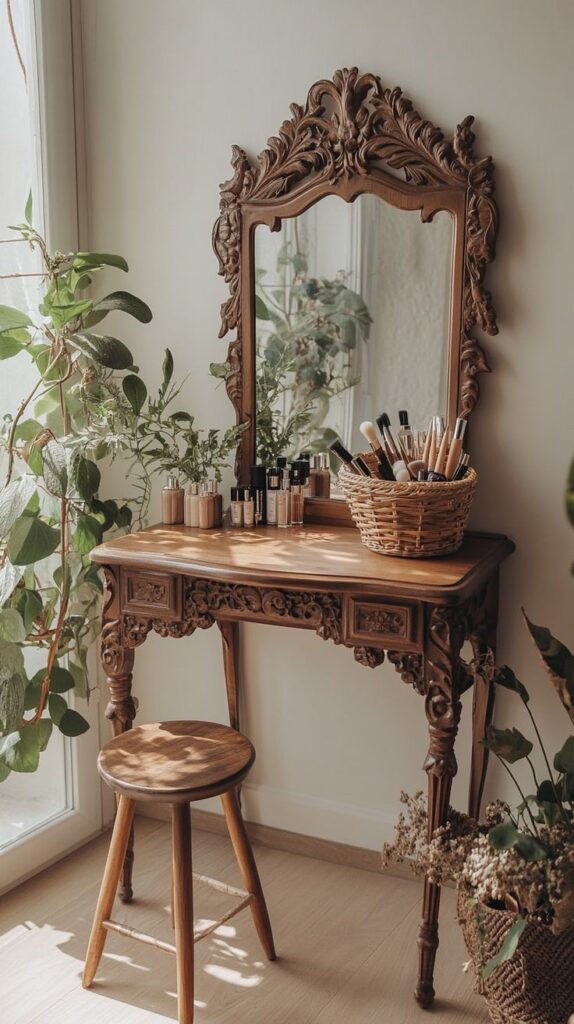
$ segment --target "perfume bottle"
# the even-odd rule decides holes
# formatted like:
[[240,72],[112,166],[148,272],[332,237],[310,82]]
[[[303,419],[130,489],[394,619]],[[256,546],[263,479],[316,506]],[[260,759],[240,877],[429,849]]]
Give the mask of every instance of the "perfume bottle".
[[278,467],[272,467],[268,470],[267,477],[267,524],[277,526],[277,521],[278,497],[280,485],[280,472]]
[[304,516],[304,499],[301,470],[301,463],[297,462],[292,465],[290,472],[291,515],[291,525],[302,525]]
[[209,481],[203,481],[200,486],[199,505],[199,529],[210,529],[214,528],[215,514],[214,494],[209,490]]
[[233,527],[243,527],[243,496],[242,489],[236,486],[231,488],[231,523]]
[[223,523],[223,496],[219,493],[217,483],[214,479],[213,480],[208,481],[208,491],[213,498],[214,516],[214,522],[213,524],[215,528],[220,528]]
[[254,509],[254,500],[251,487],[243,487],[243,523],[244,527],[252,528],[255,524]]
[[277,526],[285,528],[291,526],[291,514],[290,471],[286,466],[282,471],[281,483],[278,498]]
[[328,453],[318,453],[312,457],[309,481],[309,486],[310,496],[320,498],[330,498],[330,483],[331,477],[329,465],[329,457]]
[[254,515],[255,525],[265,525],[267,521],[266,506],[266,469],[264,465],[255,465],[251,467],[251,486],[254,503]]
[[184,522],[184,490],[180,486],[177,478],[173,476],[169,476],[166,486],[162,490],[161,504],[162,512],[162,523],[170,525]]
[[199,487],[196,482],[192,482],[189,486],[187,493],[185,494],[184,511],[184,524],[189,527],[199,527]]

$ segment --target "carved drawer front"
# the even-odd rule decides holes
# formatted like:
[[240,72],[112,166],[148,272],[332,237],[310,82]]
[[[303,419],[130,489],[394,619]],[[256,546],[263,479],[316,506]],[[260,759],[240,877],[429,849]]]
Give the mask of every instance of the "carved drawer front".
[[172,574],[124,569],[122,573],[122,609],[124,613],[135,613],[156,618],[164,618],[172,620],[181,619],[182,611],[182,584],[181,577]]
[[417,604],[383,602],[379,599],[348,597],[345,607],[345,642],[385,647],[395,650],[420,650],[422,642],[422,611]]

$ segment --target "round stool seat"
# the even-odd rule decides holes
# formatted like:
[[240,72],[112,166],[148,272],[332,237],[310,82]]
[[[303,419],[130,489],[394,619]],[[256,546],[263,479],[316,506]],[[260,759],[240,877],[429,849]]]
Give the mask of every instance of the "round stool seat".
[[134,800],[153,800],[169,802],[189,802],[224,793],[242,781],[255,760],[255,750],[247,738],[232,728],[216,723],[197,721],[170,721],[138,726],[118,735],[101,750],[98,760],[98,771],[111,788]]

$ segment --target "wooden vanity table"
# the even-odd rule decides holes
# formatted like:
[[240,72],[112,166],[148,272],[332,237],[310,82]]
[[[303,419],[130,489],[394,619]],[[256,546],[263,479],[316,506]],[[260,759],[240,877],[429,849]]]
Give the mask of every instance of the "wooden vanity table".
[[[101,656],[111,695],[106,713],[116,734],[130,727],[136,715],[132,691],[134,652],[152,630],[163,637],[184,637],[217,623],[221,631],[230,723],[239,728],[239,623],[246,621],[314,630],[321,638],[350,649],[360,664],[376,669],[387,657],[404,681],[423,696],[429,731],[429,747],[424,766],[428,776],[429,810],[433,829],[446,820],[452,779],[457,769],[454,748],[464,690],[474,684],[473,741],[469,802],[470,814],[478,814],[488,754],[480,742],[492,712],[493,696],[484,681],[459,655],[465,639],[471,640],[475,660],[495,645],[499,565],[513,549],[512,543],[502,536],[469,534],[457,554],[445,558],[424,560],[385,557],[366,550],[355,528],[315,524],[286,530],[271,528],[202,531],[184,527],[159,525],[106,543],[92,551],[91,558],[103,567],[105,594]],[[419,940],[420,957],[417,997],[423,1005],[430,1005],[434,995],[432,980],[438,937],[439,888],[426,882]],[[126,862],[121,891],[122,899],[130,900],[133,852]]]

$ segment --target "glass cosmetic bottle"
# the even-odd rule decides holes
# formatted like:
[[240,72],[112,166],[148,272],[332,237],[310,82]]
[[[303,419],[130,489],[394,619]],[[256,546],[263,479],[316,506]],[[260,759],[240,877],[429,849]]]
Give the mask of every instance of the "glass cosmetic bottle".
[[183,488],[181,488],[176,477],[170,476],[165,487],[162,490],[161,504],[162,512],[162,523],[170,525],[184,522],[184,500],[185,496]]
[[185,496],[184,509],[184,524],[189,527],[199,527],[199,488],[197,483],[194,482],[190,484]]
[[407,458],[407,462],[412,461],[415,457],[415,438],[412,430],[409,424],[408,410],[399,410],[399,421],[400,425],[398,431],[398,437],[404,453]]
[[213,512],[214,522],[213,524],[215,528],[221,528],[223,521],[223,497],[219,492],[217,482],[211,479],[208,483],[208,492],[213,498],[214,514]]
[[309,481],[309,486],[310,496],[320,498],[330,498],[330,483],[331,477],[329,465],[329,457],[328,453],[318,453],[312,457]]
[[282,471],[281,485],[278,495],[278,502],[277,523],[278,527],[289,527],[291,524],[291,513],[290,474],[289,470],[286,466]]
[[231,511],[231,525],[234,527],[243,527],[243,493],[241,488],[236,486],[231,488],[231,503],[230,507]]
[[267,521],[266,498],[266,469],[264,465],[255,465],[251,467],[251,485],[254,502],[254,513],[255,525],[265,525]]
[[290,473],[291,513],[291,525],[299,525],[303,524],[304,512],[304,500],[301,470],[301,463],[297,462],[292,465]]
[[210,492],[208,481],[203,481],[200,486],[199,505],[199,529],[212,529],[214,526],[214,518],[215,510],[214,495]]
[[277,526],[277,511],[278,497],[280,485],[280,473],[278,467],[272,467],[268,470],[267,477],[267,524]]
[[246,527],[251,528],[255,525],[254,508],[254,500],[251,487],[243,487],[243,526]]

